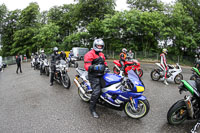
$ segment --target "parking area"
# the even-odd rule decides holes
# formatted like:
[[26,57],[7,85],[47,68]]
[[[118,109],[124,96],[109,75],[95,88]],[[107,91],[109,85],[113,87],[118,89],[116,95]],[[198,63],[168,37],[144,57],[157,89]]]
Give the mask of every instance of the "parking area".
[[[82,102],[77,93],[77,88],[73,82],[76,73],[75,68],[70,68],[68,73],[72,82],[70,89],[64,89],[64,87],[56,83],[52,86],[49,86],[49,77],[44,75],[40,75],[38,70],[33,70],[30,65],[30,63],[22,63],[22,74],[16,74],[16,65],[8,66],[0,75],[0,133],[4,132],[8,133],[12,132],[17,133],[37,132],[52,133],[60,132],[75,133],[79,132],[84,133],[112,133],[120,132],[129,133],[127,132],[136,133],[188,133],[195,123],[195,121],[187,121],[178,126],[172,126],[167,123],[167,113],[170,107],[178,100],[182,99],[185,93],[180,95],[178,91],[178,85],[171,83],[167,86],[162,83],[164,82],[156,82],[151,80],[150,75],[151,70],[155,68],[156,64],[146,63],[141,63],[141,66],[144,72],[142,79],[146,88],[144,94],[147,98],[150,104],[150,111],[144,118],[137,120],[127,117],[123,111],[118,111],[101,106],[97,106],[97,111],[101,117],[98,119],[92,118],[89,109],[89,104]],[[184,67],[182,72],[184,80],[188,80],[192,73],[189,67]],[[113,65],[112,61],[108,61],[109,67],[112,71]],[[79,67],[83,67],[83,61],[79,61]]]

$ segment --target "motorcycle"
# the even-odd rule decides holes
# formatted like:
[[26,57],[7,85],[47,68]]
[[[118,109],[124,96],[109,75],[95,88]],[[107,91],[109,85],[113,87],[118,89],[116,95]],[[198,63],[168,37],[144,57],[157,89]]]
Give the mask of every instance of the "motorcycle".
[[198,69],[194,67],[193,66],[191,70],[193,71],[192,77],[191,75],[190,80],[195,80],[200,77],[200,73]]
[[68,71],[68,67],[66,61],[64,60],[59,60],[56,64],[56,70],[54,78],[54,80],[58,82],[58,83],[63,85],[65,87],[63,88],[69,89],[71,85],[71,82],[67,72]]
[[40,62],[39,58],[35,58],[34,66],[34,70],[37,69],[39,70],[40,69],[40,65],[41,61]]
[[[122,77],[116,74],[106,73],[104,75],[101,82],[102,90],[100,96],[98,100],[98,103],[107,107],[122,111],[123,109],[126,114],[127,115],[132,118],[137,119],[141,118],[148,114],[150,107],[149,103],[145,96],[141,95],[144,91],[144,85],[137,75],[133,70],[129,70],[131,71],[128,71],[128,77]],[[85,70],[80,68],[76,68],[76,70],[78,74],[74,80],[75,83],[78,88],[78,93],[81,99],[86,102],[89,102],[91,98],[92,90],[92,89],[88,80],[88,74]]]
[[180,124],[186,120],[194,120],[199,118],[200,114],[200,107],[199,103],[200,97],[200,93],[197,87],[197,85],[196,81],[192,80],[184,81],[186,80],[181,80],[181,83],[178,88],[179,88],[179,92],[181,95],[183,91],[192,93],[190,94],[192,95],[185,95],[184,99],[182,99],[173,104],[169,110],[167,114],[167,119],[169,124],[173,125],[177,125]]
[[[181,82],[182,79],[183,81],[183,75],[181,74],[182,70],[179,64],[177,62],[176,66],[170,65],[168,63],[168,66],[169,70],[168,68],[167,80],[172,81],[173,81],[177,84],[180,84]],[[164,80],[165,77],[163,76],[165,76],[164,71],[165,71],[161,65],[160,63],[154,63],[160,68],[157,68],[153,70],[152,71],[150,75],[151,75],[152,80],[156,81],[160,80],[158,79]]]
[[43,59],[45,60],[41,60],[41,68],[40,68],[44,74],[45,73],[48,77],[49,75],[49,63],[47,59]]
[[[143,71],[140,67],[140,63],[136,60],[134,59],[131,61],[125,61],[125,65],[124,63],[125,66],[125,70],[124,74],[126,77],[128,73],[126,73],[130,70],[133,70],[137,73],[139,77],[142,77],[143,75]],[[119,75],[120,73],[121,67],[122,67],[119,61],[120,60],[114,60],[113,63],[115,64],[113,68],[113,71],[114,73]]]
[[73,56],[74,57],[68,58],[67,59],[69,67],[72,65],[75,67],[73,68],[77,68],[78,66],[77,58]]

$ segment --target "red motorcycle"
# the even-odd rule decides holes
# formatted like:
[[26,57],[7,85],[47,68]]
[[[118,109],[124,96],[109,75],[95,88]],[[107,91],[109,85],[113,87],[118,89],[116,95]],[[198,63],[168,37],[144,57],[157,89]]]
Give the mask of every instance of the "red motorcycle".
[[[133,70],[137,73],[139,77],[142,77],[143,73],[143,71],[140,67],[140,63],[136,60],[131,60],[133,61],[125,61],[125,65],[124,63],[125,67],[125,71],[124,74],[126,77],[128,73],[127,72],[132,69]],[[119,74],[122,66],[121,65],[119,61],[120,60],[114,60],[113,63],[115,64],[113,68],[113,72],[116,74]]]

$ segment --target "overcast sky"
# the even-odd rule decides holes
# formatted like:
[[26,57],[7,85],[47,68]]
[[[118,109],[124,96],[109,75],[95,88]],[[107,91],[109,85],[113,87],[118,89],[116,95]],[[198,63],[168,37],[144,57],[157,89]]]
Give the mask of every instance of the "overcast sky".
[[[0,0],[0,4],[3,4],[4,3],[8,9],[9,10],[11,11],[17,9],[22,9],[26,8],[29,4],[29,3],[33,2],[37,2],[38,3],[40,7],[40,11],[48,10],[52,7],[56,5],[59,6],[65,4],[69,4],[74,2],[74,0]],[[127,7],[126,0],[116,0],[116,4],[117,4],[116,10],[122,11],[123,10],[127,9]],[[168,3],[174,0],[162,0],[163,2]]]

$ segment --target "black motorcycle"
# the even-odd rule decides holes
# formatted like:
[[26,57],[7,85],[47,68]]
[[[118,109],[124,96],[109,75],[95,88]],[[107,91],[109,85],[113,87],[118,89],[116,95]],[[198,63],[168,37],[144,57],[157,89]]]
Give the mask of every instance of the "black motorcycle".
[[69,89],[71,85],[71,82],[67,72],[68,72],[68,66],[66,61],[64,60],[58,60],[60,61],[56,62],[56,71],[55,73],[54,80],[58,82],[58,83],[63,85],[65,87],[63,88]]

